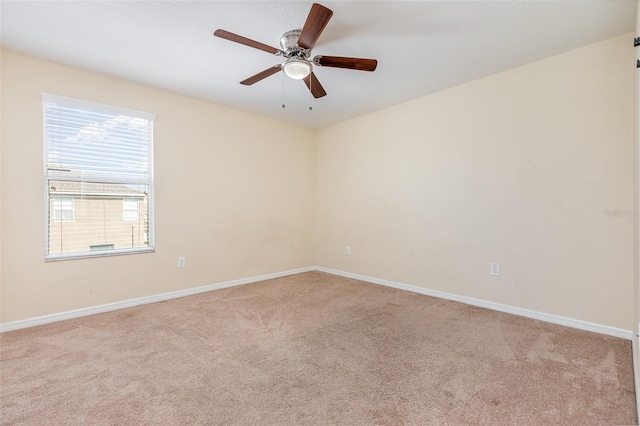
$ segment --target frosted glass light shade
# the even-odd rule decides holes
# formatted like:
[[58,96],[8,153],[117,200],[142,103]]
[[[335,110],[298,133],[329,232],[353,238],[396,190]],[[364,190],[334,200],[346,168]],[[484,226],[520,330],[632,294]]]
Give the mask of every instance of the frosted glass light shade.
[[311,64],[306,61],[298,59],[290,59],[283,65],[284,71],[286,75],[293,79],[300,80],[308,76],[311,72]]

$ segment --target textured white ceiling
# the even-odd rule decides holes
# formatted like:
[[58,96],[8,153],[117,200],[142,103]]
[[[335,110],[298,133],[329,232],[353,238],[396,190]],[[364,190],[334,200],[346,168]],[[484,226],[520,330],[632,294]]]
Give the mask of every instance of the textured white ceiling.
[[333,10],[334,14],[311,54],[376,58],[380,62],[374,73],[316,67],[314,71],[329,95],[316,101],[302,82],[291,80],[279,73],[251,86],[240,86],[240,81],[282,61],[279,57],[212,36],[218,27],[278,48],[282,32],[302,27],[313,1],[272,2],[204,1],[4,1],[0,1],[1,43],[3,48],[163,89],[234,108],[313,128],[317,128],[380,109],[633,30],[635,25],[636,1],[379,1],[375,2],[323,1],[323,5]]

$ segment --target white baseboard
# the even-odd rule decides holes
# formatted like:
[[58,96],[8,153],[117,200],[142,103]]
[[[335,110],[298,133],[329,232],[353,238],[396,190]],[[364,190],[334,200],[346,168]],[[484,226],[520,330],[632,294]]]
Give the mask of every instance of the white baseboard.
[[632,340],[634,335],[633,331],[598,324],[545,313],[487,301],[429,289],[367,276],[323,267],[316,267],[316,270],[327,273],[385,286],[458,302],[539,320],[570,327],[625,339]]
[[[215,290],[257,282],[312,271],[319,271],[371,283],[454,301],[521,316],[575,328],[630,340],[634,340],[634,331],[621,329],[545,313],[448,293],[348,272],[322,267],[306,267],[297,269],[236,280],[138,298],[125,300],[106,304],[4,323],[0,323],[0,333],[101,313],[162,301],[178,298]],[[637,357],[634,353],[634,363],[638,362]],[[638,350],[634,341],[633,349]],[[636,382],[640,387],[640,382]],[[636,394],[640,397],[640,392]]]
[[85,308],[9,322],[0,324],[0,333],[71,319],[137,306],[172,299],[193,295],[205,292],[267,280],[316,270],[315,266],[246,278],[193,288],[175,291],[149,296],[131,299]]

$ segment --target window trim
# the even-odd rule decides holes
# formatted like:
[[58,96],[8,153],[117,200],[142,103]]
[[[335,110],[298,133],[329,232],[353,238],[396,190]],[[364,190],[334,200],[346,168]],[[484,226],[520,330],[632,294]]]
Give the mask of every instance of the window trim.
[[42,102],[51,102],[68,104],[82,108],[87,108],[96,109],[108,113],[121,114],[125,113],[132,117],[144,119],[148,121],[155,122],[156,118],[156,114],[120,107],[94,102],[43,92],[41,94]]
[[[154,177],[154,125],[156,114],[94,102],[49,93],[41,92],[42,124],[43,162],[44,204],[46,211],[43,215],[44,221],[44,258],[45,262],[54,261],[113,256],[155,252]],[[63,181],[79,181],[75,179],[66,179],[62,176],[48,176],[48,170],[45,107],[46,102],[60,103],[82,108],[93,109],[108,113],[125,115],[150,121],[148,155],[149,159],[148,178],[149,191],[147,195],[148,223],[147,237],[148,245],[144,247],[126,248],[101,251],[94,251],[54,254],[49,254],[49,223],[51,214],[49,200],[50,180]],[[91,182],[118,183],[110,179],[91,178]]]

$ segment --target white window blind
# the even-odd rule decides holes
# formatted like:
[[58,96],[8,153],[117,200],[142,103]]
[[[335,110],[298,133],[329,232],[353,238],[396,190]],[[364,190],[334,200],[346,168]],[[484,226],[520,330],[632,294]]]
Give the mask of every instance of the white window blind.
[[54,259],[147,251],[153,250],[153,196],[152,163],[153,128],[155,115],[43,93],[45,185],[46,259]]

